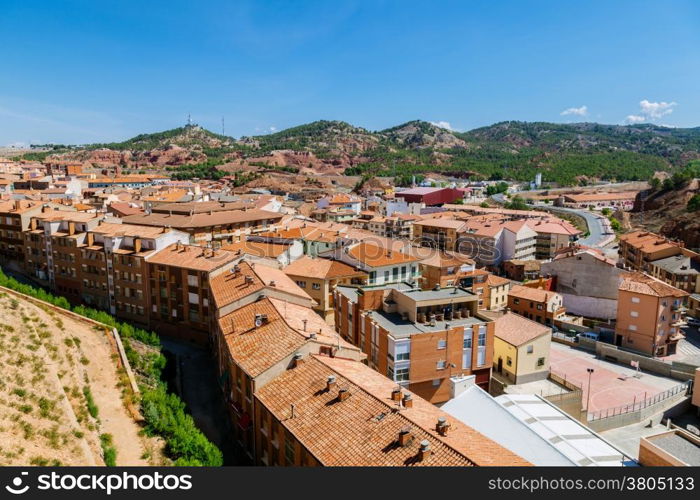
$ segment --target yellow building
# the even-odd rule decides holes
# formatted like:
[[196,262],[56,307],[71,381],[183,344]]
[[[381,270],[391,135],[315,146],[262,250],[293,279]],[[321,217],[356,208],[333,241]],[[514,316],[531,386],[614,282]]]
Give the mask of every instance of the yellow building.
[[549,361],[551,338],[551,329],[512,312],[508,312],[495,321],[494,353],[493,360],[494,365],[493,372],[496,377],[504,379],[512,384],[520,384],[547,378],[549,371]]

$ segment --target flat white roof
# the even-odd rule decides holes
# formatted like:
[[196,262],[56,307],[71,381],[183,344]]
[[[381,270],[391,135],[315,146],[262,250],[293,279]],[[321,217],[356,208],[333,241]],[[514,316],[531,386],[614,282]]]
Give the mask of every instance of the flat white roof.
[[494,399],[512,415],[549,443],[577,466],[637,466],[636,462],[584,425],[538,396],[525,394],[504,394]]

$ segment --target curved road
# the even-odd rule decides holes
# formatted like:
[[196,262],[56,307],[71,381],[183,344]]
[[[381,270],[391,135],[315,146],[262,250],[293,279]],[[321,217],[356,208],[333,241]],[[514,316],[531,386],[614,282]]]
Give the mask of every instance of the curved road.
[[[584,210],[561,207],[556,207],[545,204],[529,205],[545,210],[555,212],[571,213],[582,217],[585,221],[588,227],[589,235],[579,240],[579,244],[592,247],[602,247],[614,240],[614,233],[610,227],[607,218],[595,212],[588,210]],[[507,201],[504,193],[498,193],[491,196],[492,200],[504,205]]]

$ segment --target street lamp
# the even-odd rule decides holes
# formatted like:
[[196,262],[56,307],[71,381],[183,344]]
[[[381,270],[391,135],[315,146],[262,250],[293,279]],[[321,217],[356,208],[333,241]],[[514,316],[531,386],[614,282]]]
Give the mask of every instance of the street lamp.
[[592,368],[587,368],[588,376],[588,388],[587,401],[586,410],[588,414],[589,409],[591,393],[591,377],[595,370]]

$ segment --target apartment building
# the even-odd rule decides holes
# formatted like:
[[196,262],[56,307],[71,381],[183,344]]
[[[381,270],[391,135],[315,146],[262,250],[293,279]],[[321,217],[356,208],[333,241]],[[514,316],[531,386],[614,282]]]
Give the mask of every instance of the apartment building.
[[682,290],[691,294],[696,293],[700,293],[700,254],[684,249],[682,249],[680,254],[649,262],[648,267],[648,273],[652,276],[674,287]]
[[450,377],[475,374],[478,385],[488,388],[493,347],[493,321],[478,314],[477,295],[457,287],[436,289],[427,291],[399,284],[379,287],[360,287],[338,286],[335,293],[336,308],[335,327],[342,337],[358,346],[367,355],[369,366],[436,405],[450,399]]
[[636,231],[621,235],[619,239],[619,247],[618,251],[620,258],[620,263],[626,268],[639,271],[648,271],[651,262],[682,254],[683,252],[683,242],[674,242],[664,237],[645,231]]
[[508,293],[508,308],[515,313],[542,324],[549,325],[553,325],[555,321],[565,314],[566,310],[563,306],[563,299],[561,295],[557,293],[540,289],[527,287],[520,285],[512,285]]
[[551,260],[556,254],[556,252],[573,245],[578,239],[582,232],[567,221],[560,219],[554,219],[547,218],[539,220],[529,219],[525,222],[530,228],[536,232],[535,257],[538,260]]
[[679,327],[683,325],[683,300],[688,296],[687,292],[680,290],[650,276],[640,273],[629,273],[621,282],[618,292],[618,305],[615,338],[616,345],[645,353],[654,356],[666,356],[675,353],[678,341],[684,337]]
[[471,283],[476,267],[475,261],[466,255],[453,252],[440,250],[424,247],[413,247],[408,250],[412,256],[420,258],[420,284],[423,289],[432,289],[437,285],[444,287],[461,286],[467,288],[471,288]]
[[414,222],[421,220],[420,216],[396,213],[395,215],[389,216],[381,216],[377,215],[373,217],[364,224],[360,225],[359,229],[365,229],[378,236],[396,239],[405,239],[409,240],[413,238],[413,226]]
[[432,218],[415,222],[413,225],[413,232],[414,240],[424,246],[441,250],[456,251],[460,232],[464,228],[465,224],[463,220],[450,219],[444,218]]
[[149,313],[153,327],[177,336],[185,336],[202,344],[209,340],[209,330],[212,308],[209,283],[211,279],[233,267],[238,258],[235,253],[224,250],[188,245],[178,241],[149,256],[147,260],[151,309]]
[[42,212],[46,208],[51,208],[60,209],[68,211],[74,211],[74,208],[53,203],[22,200],[12,200],[10,201],[0,201],[0,256],[4,259],[20,262],[24,261],[24,256],[23,247],[24,241],[22,233],[29,228],[31,217]]
[[97,214],[72,211],[59,211],[47,207],[41,212],[31,217],[28,228],[22,235],[24,239],[24,256],[23,269],[30,275],[66,297],[73,302],[82,302],[83,281],[88,267],[83,261],[88,231],[93,230],[102,220]]
[[508,278],[517,281],[523,281],[537,279],[540,275],[542,263],[536,260],[525,260],[514,259],[503,262],[502,266],[505,274]]
[[371,242],[362,242],[339,247],[328,253],[325,256],[345,263],[350,266],[365,272],[368,276],[367,281],[368,285],[383,285],[416,280],[420,279],[419,259],[402,252],[385,248]]
[[333,292],[338,285],[351,284],[366,284],[369,275],[342,262],[327,259],[304,256],[286,267],[284,271],[298,286],[309,294],[317,302],[313,308],[322,318],[332,325],[334,320],[334,305]]
[[551,334],[551,329],[512,312],[509,312],[495,320],[495,324],[493,366],[494,376],[498,376],[511,384],[521,384],[548,378],[549,373]]
[[190,243],[197,244],[206,244],[216,247],[236,241],[248,234],[266,231],[280,222],[283,217],[281,213],[257,209],[229,210],[216,210],[212,209],[207,212],[194,211],[188,214],[153,212],[149,214],[140,214],[127,216],[122,219],[124,223],[153,227],[169,227],[188,233],[190,237]]

